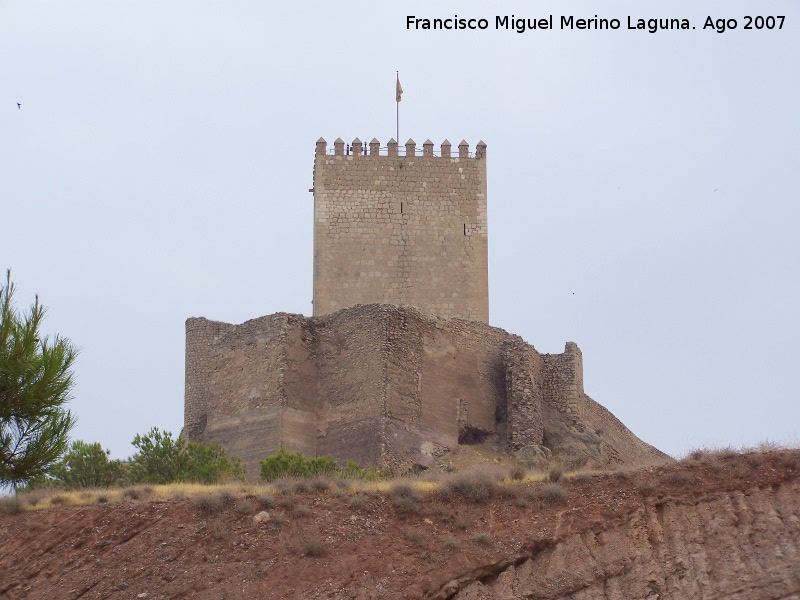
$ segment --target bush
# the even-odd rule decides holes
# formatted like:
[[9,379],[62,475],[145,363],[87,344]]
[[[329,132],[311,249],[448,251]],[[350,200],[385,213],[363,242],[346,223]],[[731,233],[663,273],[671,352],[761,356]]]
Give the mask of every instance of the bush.
[[563,474],[563,465],[559,462],[553,462],[549,465],[547,477],[549,481],[554,482],[558,482],[562,478]]
[[304,505],[296,505],[293,512],[296,517],[308,517],[312,515],[312,511],[308,506]]
[[170,431],[162,432],[155,426],[145,435],[136,435],[132,443],[139,450],[130,460],[130,480],[135,483],[145,483],[164,484],[176,482],[191,482],[207,484],[215,484],[244,479],[244,469],[238,457],[228,457],[225,451],[219,443],[186,442],[182,436],[174,440]]
[[181,463],[182,470],[179,476],[179,480],[206,484],[213,484],[224,483],[235,480],[244,480],[245,472],[239,457],[227,457],[225,451],[218,442],[206,443],[189,441],[187,445]]
[[275,500],[273,496],[265,493],[258,496],[258,502],[261,507],[270,509],[275,507]]
[[282,477],[314,477],[333,474],[336,468],[336,461],[330,456],[318,457],[307,459],[299,452],[287,452],[281,447],[279,451],[260,462],[261,468],[260,473],[262,480],[269,482]]
[[484,546],[491,546],[495,543],[492,535],[486,532],[481,532],[474,535],[472,539],[477,543]]
[[239,501],[235,508],[238,513],[244,515],[250,515],[255,513],[256,509],[256,505],[254,501],[246,498]]
[[69,504],[69,499],[67,496],[58,494],[50,497],[50,502],[51,506],[61,506]]
[[9,496],[0,499],[0,513],[4,514],[15,515],[21,513],[24,509],[22,500],[16,494]]
[[527,473],[526,469],[519,465],[515,465],[511,470],[509,474],[509,478],[514,481],[521,481],[526,477]]
[[425,530],[419,529],[409,529],[407,532],[407,536],[410,542],[415,545],[420,546],[424,545],[427,540],[427,534]]
[[202,511],[211,513],[218,510],[222,507],[222,500],[219,495],[206,493],[192,497],[192,504]]
[[397,483],[392,486],[390,492],[393,504],[398,512],[402,514],[410,514],[416,512],[421,498],[421,493],[408,483]]
[[76,439],[71,445],[67,452],[51,470],[51,475],[55,480],[68,489],[75,489],[92,487],[105,488],[119,483],[123,475],[122,463],[118,460],[109,460],[110,450],[104,450],[98,442],[89,444]]
[[693,481],[693,477],[692,474],[684,471],[671,471],[664,476],[663,479],[664,482],[670,485],[676,486],[685,485]]
[[132,482],[139,483],[167,484],[178,481],[183,469],[183,459],[181,455],[182,437],[173,440],[171,432],[166,431],[162,432],[154,426],[149,432],[144,435],[137,434],[131,444],[139,451],[130,459],[130,477]]
[[469,502],[476,503],[484,503],[489,501],[495,495],[497,487],[497,476],[485,469],[468,469],[452,476],[441,485],[440,492],[444,497],[453,496],[461,498]]
[[320,541],[314,538],[313,538],[306,541],[303,546],[303,554],[305,555],[317,557],[323,555],[324,549]]
[[348,460],[344,468],[337,473],[341,478],[358,480],[373,481],[387,479],[391,477],[391,471],[387,468],[380,469],[376,467],[371,467],[364,469],[352,460]]
[[552,504],[564,503],[569,497],[569,493],[562,485],[555,483],[549,483],[541,486],[535,492],[535,497],[542,502]]

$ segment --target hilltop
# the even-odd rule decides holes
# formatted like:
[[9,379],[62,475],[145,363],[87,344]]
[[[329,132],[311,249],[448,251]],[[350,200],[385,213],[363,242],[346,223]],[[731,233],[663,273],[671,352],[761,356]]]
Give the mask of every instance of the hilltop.
[[[423,491],[323,488],[257,492],[251,487],[173,499],[143,499],[41,510],[28,506],[19,514],[0,514],[0,596],[12,599],[211,598],[455,598],[462,600],[513,598],[561,599],[672,598],[788,598],[800,591],[800,451],[774,451],[765,453],[697,455],[680,463],[606,474],[576,474],[550,484],[534,478],[499,484],[485,503],[477,491],[444,495],[441,485],[419,484]],[[258,524],[253,515],[264,508],[270,518]]]

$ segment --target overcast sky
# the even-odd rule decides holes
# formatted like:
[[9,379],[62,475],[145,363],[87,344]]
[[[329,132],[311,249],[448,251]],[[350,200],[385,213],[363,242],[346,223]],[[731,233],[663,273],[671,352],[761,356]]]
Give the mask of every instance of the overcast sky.
[[[154,425],[178,433],[183,422],[184,320],[193,315],[235,323],[275,312],[312,313],[312,174],[315,140],[389,139],[395,135],[395,70],[405,90],[400,108],[400,139],[488,143],[490,323],[522,336],[542,352],[561,352],[569,339],[583,350],[586,392],[613,412],[642,439],[675,456],[699,446],[753,445],[766,440],[798,445],[800,413],[796,384],[800,355],[800,235],[800,3],[790,1],[574,2],[486,1],[324,2],[85,0],[80,2],[0,0],[0,267],[11,267],[21,307],[38,295],[50,309],[45,330],[69,337],[80,349],[72,407],[78,418],[74,438],[101,442],[117,458],[132,455],[131,439]],[[488,19],[487,31],[409,31],[406,16],[438,18],[455,16]],[[689,18],[693,30],[648,32],[627,30],[627,18]],[[556,30],[495,31],[495,16],[541,18],[552,14]],[[560,30],[560,16],[620,18],[619,30]],[[745,15],[785,15],[782,30],[745,30]],[[737,20],[738,28],[720,33],[703,28],[707,16]]]

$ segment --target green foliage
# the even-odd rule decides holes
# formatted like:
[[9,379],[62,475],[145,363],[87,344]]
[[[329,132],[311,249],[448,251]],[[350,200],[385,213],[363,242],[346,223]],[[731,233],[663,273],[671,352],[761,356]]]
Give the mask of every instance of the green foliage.
[[75,423],[73,416],[65,407],[73,387],[72,368],[77,352],[68,341],[57,336],[51,341],[40,333],[39,329],[46,311],[37,298],[26,315],[19,315],[12,304],[14,286],[8,269],[6,284],[0,288],[0,486],[7,485],[17,488],[38,477],[42,477],[66,450],[69,432]]
[[164,484],[179,481],[181,475],[185,469],[185,457],[181,452],[183,441],[181,436],[174,440],[170,431],[161,432],[157,427],[153,427],[146,435],[137,434],[131,444],[139,451],[130,459],[130,480],[135,483],[141,483]]
[[54,479],[66,488],[73,489],[91,487],[108,487],[118,483],[123,475],[122,463],[118,460],[109,460],[110,450],[104,450],[99,443],[88,444],[79,440],[73,442],[68,451],[51,470],[51,474]]
[[185,442],[183,436],[173,439],[172,433],[167,431],[162,432],[155,426],[145,435],[136,435],[132,443],[139,451],[130,459],[130,480],[135,483],[144,483],[163,484],[175,482],[193,482],[209,484],[221,483],[244,478],[244,469],[237,457],[227,457],[225,451],[218,442],[207,444],[200,442]]
[[348,460],[344,468],[339,471],[338,475],[347,479],[353,479],[369,481],[375,481],[391,478],[391,472],[389,468],[378,469],[377,467],[371,467],[364,469],[352,460]]
[[179,480],[184,481],[211,484],[228,482],[234,480],[242,480],[245,476],[245,471],[238,457],[227,457],[225,451],[217,441],[209,444],[189,441],[187,445],[183,457],[182,470]]
[[307,459],[299,452],[287,452],[281,447],[279,451],[260,462],[261,468],[260,473],[262,480],[269,482],[279,478],[292,477],[317,477],[323,475],[331,475],[335,472],[336,466],[335,460],[329,456],[318,457]]

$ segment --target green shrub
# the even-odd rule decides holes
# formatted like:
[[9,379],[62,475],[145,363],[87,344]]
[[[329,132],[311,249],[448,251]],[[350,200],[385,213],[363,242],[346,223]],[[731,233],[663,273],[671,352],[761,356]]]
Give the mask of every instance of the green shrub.
[[103,449],[100,443],[93,443],[89,444],[76,439],[65,454],[51,469],[51,476],[64,487],[68,489],[75,489],[92,487],[105,488],[119,483],[123,475],[122,463],[118,460],[109,460],[110,451]]
[[307,459],[299,452],[286,452],[282,446],[279,451],[260,462],[261,466],[260,473],[262,480],[269,482],[279,478],[292,477],[302,478],[307,477],[330,476],[335,472],[336,466],[335,460],[329,456],[318,457]]
[[179,481],[184,481],[208,484],[224,483],[235,480],[244,480],[245,472],[239,457],[227,457],[225,451],[218,442],[206,443],[189,441],[183,453],[181,464],[182,470],[179,476]]
[[362,468],[355,461],[348,460],[344,468],[337,473],[341,478],[358,480],[373,481],[387,479],[391,477],[391,471],[387,468],[380,469],[374,466],[366,469]]
[[165,484],[176,482],[193,482],[207,484],[224,483],[233,480],[244,479],[244,469],[237,457],[228,457],[225,451],[219,443],[186,442],[182,436],[174,439],[169,431],[162,432],[155,426],[145,435],[136,435],[132,443],[139,450],[130,460],[130,480],[135,483]]

